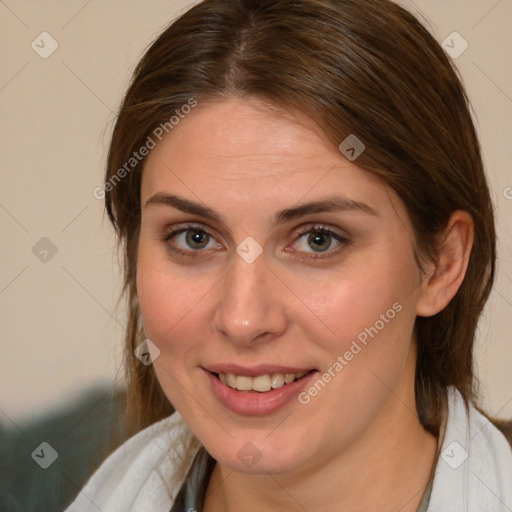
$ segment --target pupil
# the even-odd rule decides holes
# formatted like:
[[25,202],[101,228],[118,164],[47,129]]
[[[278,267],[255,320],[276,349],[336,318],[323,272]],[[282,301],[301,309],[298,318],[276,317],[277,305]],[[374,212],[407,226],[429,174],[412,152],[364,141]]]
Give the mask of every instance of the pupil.
[[309,242],[313,250],[319,252],[323,251],[329,248],[331,243],[331,236],[325,233],[318,232],[309,234]]
[[209,236],[200,231],[189,230],[186,236],[187,242],[191,247],[196,248],[202,248],[207,245]]

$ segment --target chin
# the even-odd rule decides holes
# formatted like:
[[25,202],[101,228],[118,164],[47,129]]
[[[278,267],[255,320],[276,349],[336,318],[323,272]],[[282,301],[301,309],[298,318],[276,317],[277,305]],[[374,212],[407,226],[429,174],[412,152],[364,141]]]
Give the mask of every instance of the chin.
[[305,455],[303,450],[297,450],[298,444],[294,443],[289,436],[286,442],[281,439],[277,439],[273,442],[266,438],[268,432],[254,434],[254,441],[249,440],[251,436],[246,434],[232,438],[228,446],[215,445],[215,441],[204,445],[207,450],[221,465],[239,473],[259,475],[269,474],[286,474],[297,471],[305,462]]

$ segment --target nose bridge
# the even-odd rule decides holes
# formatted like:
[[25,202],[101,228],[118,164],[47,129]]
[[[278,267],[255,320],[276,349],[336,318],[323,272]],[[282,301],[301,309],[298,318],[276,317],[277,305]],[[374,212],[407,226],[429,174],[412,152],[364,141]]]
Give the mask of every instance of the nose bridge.
[[279,300],[275,282],[262,255],[250,264],[237,255],[231,269],[226,276],[215,316],[215,328],[234,343],[245,344],[250,343],[263,334],[280,336],[286,328],[287,322],[284,309]]

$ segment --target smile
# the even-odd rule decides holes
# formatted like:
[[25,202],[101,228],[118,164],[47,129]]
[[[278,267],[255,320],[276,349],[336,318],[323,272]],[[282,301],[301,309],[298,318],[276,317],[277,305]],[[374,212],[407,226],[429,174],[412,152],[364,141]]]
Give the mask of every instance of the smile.
[[254,391],[262,393],[270,391],[272,389],[277,389],[282,387],[304,377],[308,372],[301,372],[297,373],[279,373],[265,374],[253,377],[240,375],[236,375],[232,373],[219,373],[217,375],[221,382],[233,389],[241,391]]
[[233,412],[244,415],[265,415],[274,413],[288,404],[299,403],[295,400],[298,395],[319,372],[315,369],[309,369],[302,367],[293,368],[274,365],[263,365],[251,368],[225,364],[207,368],[203,368],[204,374],[209,382],[209,387],[217,401],[225,407]]

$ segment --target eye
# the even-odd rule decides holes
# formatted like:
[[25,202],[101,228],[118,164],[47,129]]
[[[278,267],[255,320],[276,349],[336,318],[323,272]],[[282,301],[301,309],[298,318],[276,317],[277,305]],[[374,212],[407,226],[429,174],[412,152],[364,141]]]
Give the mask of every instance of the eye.
[[189,228],[184,228],[177,230],[171,232],[165,236],[165,241],[172,241],[172,244],[177,247],[177,250],[185,252],[198,251],[205,249],[220,248],[220,244],[208,233],[199,227],[191,227]]
[[296,249],[294,250],[308,253],[320,253],[333,252],[342,245],[348,243],[348,240],[340,235],[323,227],[317,226],[315,227],[311,227],[301,232],[299,237],[295,245]]

